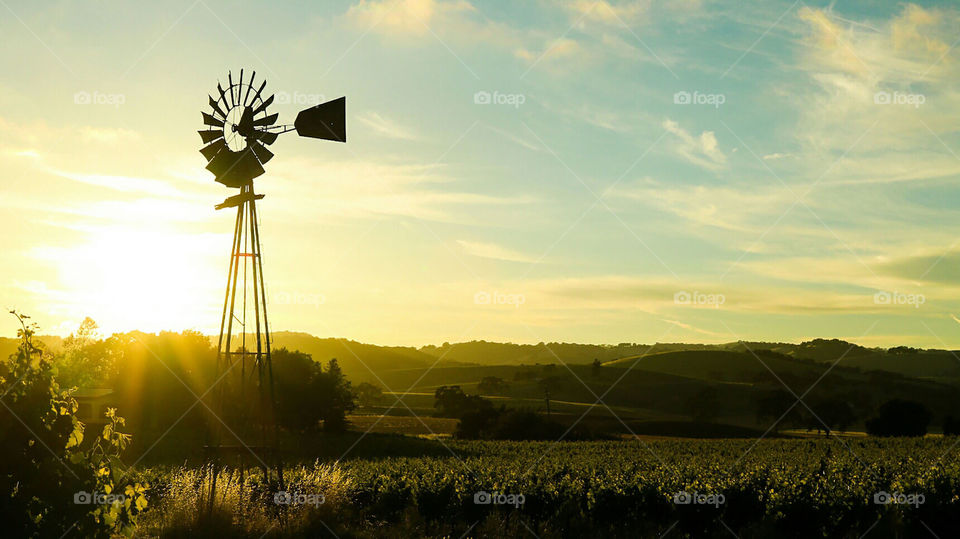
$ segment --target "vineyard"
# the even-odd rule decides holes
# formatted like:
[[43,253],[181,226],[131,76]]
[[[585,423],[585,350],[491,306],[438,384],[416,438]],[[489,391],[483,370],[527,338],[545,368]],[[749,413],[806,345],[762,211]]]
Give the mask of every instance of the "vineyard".
[[[295,499],[323,499],[323,503],[277,506],[252,476],[221,479],[217,505],[222,517],[241,536],[279,536],[302,533],[344,537],[417,536],[503,536],[658,537],[668,532],[670,537],[739,536],[849,537],[935,534],[946,537],[960,527],[960,464],[955,460],[957,438],[862,439],[746,441],[742,440],[547,443],[543,442],[450,442],[448,456],[346,460],[337,464],[308,464],[289,468],[289,490]],[[204,475],[195,469],[153,468],[140,472],[153,486],[151,510],[140,531],[152,535],[175,535],[200,525]]]

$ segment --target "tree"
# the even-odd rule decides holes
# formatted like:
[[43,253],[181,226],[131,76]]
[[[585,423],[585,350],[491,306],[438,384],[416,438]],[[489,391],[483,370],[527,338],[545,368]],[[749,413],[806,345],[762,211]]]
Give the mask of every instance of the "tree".
[[844,399],[837,397],[829,397],[814,402],[811,406],[813,413],[808,415],[807,422],[808,428],[815,429],[819,432],[823,432],[828,436],[834,428],[843,431],[856,421],[856,414],[848,402]]
[[591,366],[591,373],[594,378],[598,378],[600,376],[602,369],[602,364],[598,358],[595,358]]
[[292,430],[301,431],[316,428],[322,420],[324,430],[331,432],[341,432],[347,429],[346,414],[356,408],[355,393],[335,358],[329,361],[326,370],[307,353],[280,348],[272,353],[274,384],[278,423],[283,426]]
[[469,395],[463,392],[461,386],[441,386],[435,390],[435,406],[438,416],[445,417],[461,418],[468,413],[492,408],[492,402],[477,395]]
[[76,331],[63,340],[63,355],[57,358],[58,382],[64,387],[107,387],[117,373],[118,339],[102,339],[98,331],[98,326],[93,319],[86,317]]
[[354,394],[358,404],[362,407],[371,407],[380,403],[383,397],[383,393],[382,388],[367,382],[363,382],[354,387]]
[[784,390],[775,390],[763,394],[756,402],[756,418],[758,424],[764,424],[780,420],[778,425],[788,426],[800,424],[802,418],[799,409],[802,405],[788,392]]
[[884,403],[879,409],[877,416],[866,422],[867,432],[872,435],[885,437],[898,436],[921,436],[925,435],[932,416],[931,412],[919,402],[898,399],[894,399]]
[[345,414],[355,409],[354,394],[350,383],[344,375],[335,357],[334,358],[328,362],[327,369],[318,373],[315,379],[315,385],[320,402],[321,417],[324,423],[324,430],[330,432],[344,432],[348,425]]
[[945,417],[943,424],[943,436],[955,436],[960,435],[960,420],[951,415]]
[[277,420],[281,426],[296,431],[302,431],[319,426],[322,415],[314,381],[321,369],[309,354],[297,351],[292,351],[282,348],[272,351],[272,364]]
[[493,376],[484,376],[481,380],[477,387],[478,392],[482,394],[488,394],[501,395],[507,393],[509,390],[509,385],[506,381],[499,377]]
[[[119,455],[131,438],[119,430],[124,421],[111,410],[107,414],[108,421],[100,435],[84,443],[84,425],[76,417],[77,404],[68,391],[61,390],[54,376],[55,370],[51,356],[32,340],[37,327],[27,322],[28,316],[11,311],[20,323],[18,351],[5,362],[0,362],[0,431],[4,434],[0,450],[0,514],[6,533],[12,536],[59,536],[72,532],[84,537],[105,537],[132,529],[138,515],[147,505],[145,492],[149,485],[121,483]],[[114,494],[113,498],[104,498],[96,494]]]

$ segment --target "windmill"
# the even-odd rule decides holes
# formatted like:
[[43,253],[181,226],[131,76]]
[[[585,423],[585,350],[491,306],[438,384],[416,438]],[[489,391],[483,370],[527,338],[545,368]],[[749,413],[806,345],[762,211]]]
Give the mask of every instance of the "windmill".
[[[268,460],[274,460],[278,483],[282,489],[282,469],[277,451],[278,439],[276,423],[271,358],[271,345],[256,201],[263,199],[264,194],[255,194],[253,180],[265,172],[263,165],[275,156],[269,148],[283,133],[296,131],[299,136],[346,142],[345,96],[300,111],[293,125],[277,124],[278,114],[268,111],[276,96],[265,97],[266,80],[256,82],[255,70],[246,81],[242,69],[237,82],[229,72],[226,88],[218,81],[216,98],[208,95],[209,111],[201,112],[205,129],[198,131],[204,145],[199,151],[207,160],[206,169],[215,175],[216,181],[231,189],[240,189],[239,193],[226,198],[216,209],[237,208],[219,337],[215,380],[237,380],[231,393],[236,402],[224,402],[224,383],[215,394],[213,438],[206,448],[215,453],[214,460],[227,451],[250,452],[257,458],[263,470],[265,480],[269,480]],[[224,445],[221,440],[222,427],[228,427],[221,418],[225,410],[231,410],[241,431],[259,430],[260,445],[252,447],[237,435],[241,447]],[[216,471],[211,486],[211,505],[216,485]],[[239,328],[238,343],[234,339],[235,321]],[[248,295],[252,310],[252,325],[248,309]],[[234,368],[239,367],[238,377]]]

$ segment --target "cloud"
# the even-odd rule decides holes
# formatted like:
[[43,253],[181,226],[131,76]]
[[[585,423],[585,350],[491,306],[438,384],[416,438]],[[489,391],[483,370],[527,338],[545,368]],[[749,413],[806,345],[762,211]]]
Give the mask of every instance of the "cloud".
[[413,140],[417,138],[414,134],[388,119],[373,111],[368,111],[356,117],[360,122],[369,127],[376,133],[389,138],[408,140]]
[[405,35],[422,36],[430,33],[430,27],[436,24],[476,10],[471,4],[464,0],[441,1],[437,0],[384,0],[378,1],[363,0],[348,9],[346,17],[365,29],[374,28],[381,32],[396,35]]
[[721,337],[727,335],[727,334],[701,329],[694,326],[693,325],[676,320],[661,318],[660,320],[663,322],[679,327],[679,328],[698,333],[717,337]]
[[457,240],[457,242],[465,252],[470,255],[479,257],[512,262],[532,263],[537,262],[536,258],[514,250],[493,243],[475,242],[464,240]]
[[626,24],[629,20],[635,22],[650,10],[650,1],[637,1],[612,4],[604,0],[593,1],[583,0],[578,0],[567,5],[573,16],[578,20],[585,20],[612,25]]
[[762,160],[778,160],[783,159],[788,157],[792,157],[792,155],[788,153],[783,153],[775,152],[777,153],[767,154],[762,156]]
[[614,188],[609,194],[635,201],[673,214],[692,224],[719,228],[732,231],[749,232],[751,241],[771,224],[794,200],[793,195],[784,188],[774,187],[758,188],[752,185],[743,187],[729,186],[667,185],[648,178],[642,181],[624,184]]
[[677,137],[678,141],[674,148],[677,153],[691,162],[703,168],[710,170],[718,170],[726,164],[726,157],[719,148],[713,131],[704,131],[698,136],[694,136],[684,129],[675,121],[668,119],[661,124],[665,129]]
[[954,251],[904,256],[886,261],[879,265],[878,270],[888,275],[915,282],[938,283],[960,286],[960,252]]
[[830,9],[801,8],[797,19],[804,25],[796,68],[806,75],[807,88],[795,83],[790,93],[793,105],[800,113],[795,131],[802,148],[801,161],[833,164],[841,154],[844,158],[824,176],[824,183],[843,182],[885,183],[897,181],[926,181],[960,173],[960,164],[941,141],[950,139],[960,118],[960,94],[953,83],[960,74],[960,67],[950,47],[955,40],[955,28],[960,22],[960,14],[954,10],[928,9],[908,3],[896,14],[888,19],[865,24],[840,18]]
[[514,54],[516,57],[531,63],[539,63],[544,62],[548,63],[553,60],[559,60],[573,58],[583,55],[583,49],[580,43],[573,39],[563,37],[543,44],[542,50],[532,50],[523,46],[515,50]]
[[291,156],[279,163],[271,163],[270,181],[274,192],[294,202],[291,214],[331,218],[409,217],[440,222],[481,223],[481,218],[476,211],[465,211],[464,207],[499,206],[529,203],[529,198],[516,195],[491,195],[464,191],[443,165],[426,165],[395,160],[371,160],[328,161]]
[[[874,303],[874,290],[864,288],[860,293],[827,288],[791,285],[767,285],[754,282],[742,284],[719,283],[709,279],[681,281],[651,277],[638,277],[622,275],[602,276],[539,281],[511,286],[527,294],[527,305],[550,305],[572,309],[591,310],[638,310],[651,313],[730,312],[764,314],[810,315],[836,313],[868,313],[883,312],[887,306]],[[723,302],[718,305],[707,303],[676,303],[676,294],[683,292],[696,296],[723,296]]]
[[533,143],[505,130],[499,128],[485,123],[481,124],[488,129],[527,149],[534,151],[539,151],[542,149]]

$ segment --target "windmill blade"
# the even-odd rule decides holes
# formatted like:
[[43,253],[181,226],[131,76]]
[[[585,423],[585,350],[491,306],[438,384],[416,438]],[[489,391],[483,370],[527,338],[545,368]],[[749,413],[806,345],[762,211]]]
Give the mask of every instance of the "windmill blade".
[[269,115],[254,121],[253,125],[258,127],[267,126],[273,125],[277,121],[278,113],[274,113],[276,114]]
[[243,76],[244,72],[243,68],[241,68],[240,77],[239,81],[237,85],[237,102],[241,104],[241,94],[243,87]]
[[[222,100],[224,104],[224,106],[230,108],[228,101],[227,103],[225,92],[221,85],[221,84],[218,80],[217,88],[219,92],[220,96],[220,100]],[[226,117],[225,113],[223,117]]]
[[245,106],[248,102],[247,98],[248,98],[252,89],[254,80],[256,75],[256,72],[254,71],[250,78],[246,92],[246,93],[244,97],[243,103]]
[[248,149],[241,152],[221,152],[215,155],[214,159],[205,167],[216,175],[216,181],[230,187],[241,187],[265,172],[262,166],[256,158],[253,152]]
[[261,130],[257,130],[251,139],[257,140],[264,143],[269,145],[274,143],[277,139],[279,135],[278,133],[274,133],[267,131]]
[[340,98],[326,102],[304,110],[299,113],[295,121],[295,129],[300,136],[342,142],[346,142],[345,107],[346,101],[344,96]]
[[212,97],[208,95],[209,104],[218,115],[222,118],[226,119],[226,114],[220,109],[218,101],[215,101]]
[[209,130],[204,130],[198,131],[204,143],[206,144],[223,137],[223,131],[219,129],[213,129]]
[[262,92],[266,85],[266,80],[264,80],[256,91],[256,93],[253,98],[252,102],[256,102],[257,99],[261,98],[261,96]]
[[249,106],[244,106],[244,107],[240,121],[237,125],[236,130],[242,136],[247,137],[252,135],[254,126],[253,123],[253,113]]
[[258,114],[266,109],[269,105],[273,103],[275,95],[271,95],[256,108],[253,112],[254,115]]
[[225,140],[221,138],[202,148],[200,151],[204,156],[208,162],[212,160],[220,151],[227,147]]
[[261,164],[267,163],[274,155],[271,151],[262,144],[252,138],[248,140],[248,146],[253,152]]
[[236,104],[234,98],[234,85],[232,79],[232,72],[228,72],[228,78],[230,94],[231,108],[235,106]]
[[224,122],[207,113],[203,112],[202,113],[203,120],[205,125],[216,127],[224,127]]

